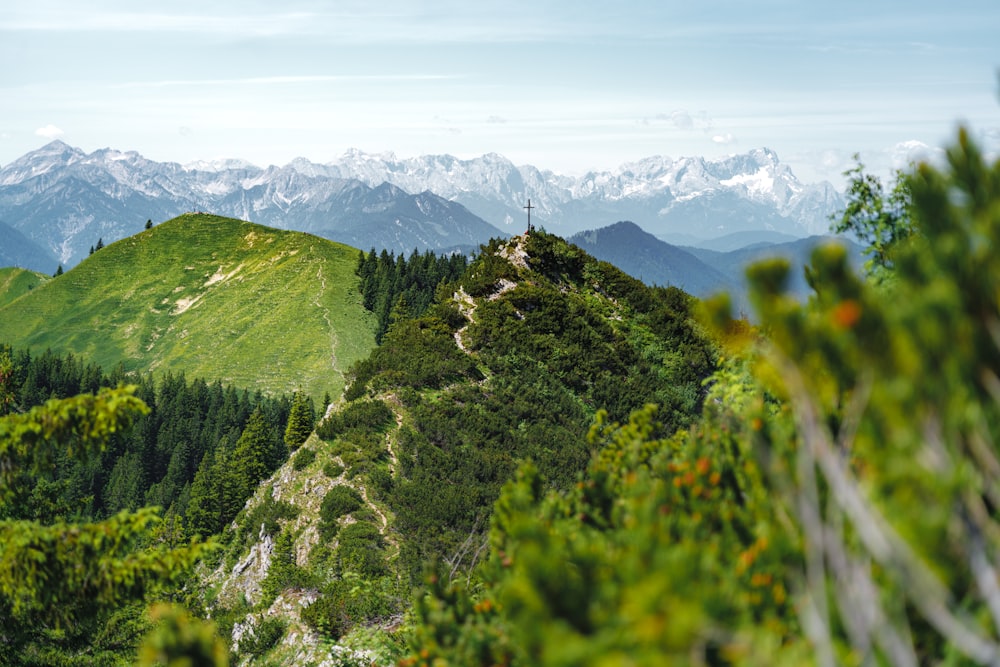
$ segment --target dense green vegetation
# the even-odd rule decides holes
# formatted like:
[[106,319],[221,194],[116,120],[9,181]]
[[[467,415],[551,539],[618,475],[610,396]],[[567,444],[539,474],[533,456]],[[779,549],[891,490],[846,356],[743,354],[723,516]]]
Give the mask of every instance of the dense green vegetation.
[[[485,536],[492,504],[520,461],[533,459],[553,486],[566,488],[586,466],[592,451],[584,436],[597,409],[604,407],[619,417],[651,400],[661,402],[667,430],[686,424],[697,411],[703,395],[702,380],[712,370],[715,352],[691,320],[692,298],[676,289],[652,289],[557,238],[540,232],[520,240],[491,242],[460,278],[443,289],[423,317],[393,322],[378,349],[352,369],[353,381],[345,396],[351,401],[366,396],[395,396],[403,403],[404,422],[395,439],[398,466],[391,477],[383,437],[373,439],[384,456],[368,458],[369,481],[383,493],[395,515],[403,564],[413,581],[419,581],[427,561],[446,558],[457,568],[468,568]],[[385,427],[392,415],[384,413],[366,420],[375,430]],[[325,439],[337,435],[328,423],[317,431]],[[516,266],[510,253],[524,253],[528,264]],[[358,410],[365,400],[348,405],[345,415]]]
[[924,165],[906,179],[913,200],[901,222],[912,227],[908,234],[888,230],[879,269],[868,281],[849,270],[843,250],[833,246],[815,251],[809,273],[817,295],[805,306],[786,294],[787,263],[763,262],[749,272],[764,335],[730,319],[723,299],[706,309],[726,339],[729,358],[715,375],[700,421],[668,438],[652,408],[642,409],[621,425],[599,418],[590,438],[600,449],[580,483],[568,490],[548,490],[536,466],[524,466],[494,507],[488,558],[473,586],[444,576],[431,580],[430,594],[419,600],[411,656],[402,664],[563,665],[594,664],[995,664],[1000,653],[1000,592],[997,587],[1000,413],[1000,356],[995,330],[1000,317],[1000,261],[986,240],[1000,237],[1000,161],[988,165],[963,132],[944,172]]
[[16,301],[0,306],[0,339],[22,349],[71,351],[110,369],[121,363],[129,372],[170,371],[272,393],[302,391],[317,400],[326,392],[339,396],[344,384],[342,372],[374,346],[374,320],[363,307],[357,291],[357,250],[306,234],[269,228],[242,221],[202,214],[186,214],[105,247],[56,279],[51,279]]
[[0,619],[0,662],[6,665],[62,665],[129,664],[139,639],[151,624],[142,614],[143,601],[170,596],[210,545],[173,540],[154,508],[120,512],[103,519],[88,518],[58,497],[62,481],[56,471],[69,460],[82,465],[103,453],[116,433],[128,428],[147,409],[132,386],[60,399],[55,398],[24,412],[17,412],[11,380],[13,367],[7,350],[0,351]]
[[[104,518],[150,505],[163,508],[168,518],[186,519],[192,534],[212,535],[233,518],[259,480],[286,460],[288,451],[282,438],[292,402],[288,397],[273,398],[198,379],[189,382],[183,375],[164,374],[158,381],[150,376],[127,376],[120,366],[108,375],[97,364],[85,363],[73,354],[58,355],[49,351],[37,355],[0,346],[0,351],[12,361],[6,381],[10,389],[10,410],[21,413],[52,398],[64,399],[118,385],[131,378],[135,383],[135,394],[147,408],[133,419],[129,431],[109,434],[104,448],[83,462],[67,456],[55,459],[51,472],[20,477],[10,480],[7,492],[16,495],[19,516],[45,518],[53,513],[90,518]],[[210,473],[224,469],[226,481],[218,480],[217,488],[208,482]],[[206,502],[216,509],[214,522],[204,517]]]
[[[226,658],[212,628],[190,614],[210,614],[226,638],[242,631],[234,659],[281,663],[295,660],[309,629],[329,643],[378,645],[378,654],[336,654],[339,664],[577,665],[584,664],[993,664],[1000,655],[1000,519],[1000,342],[1000,262],[989,241],[1000,237],[1000,161],[989,165],[963,133],[944,171],[923,166],[886,189],[857,165],[841,226],[869,242],[869,275],[857,276],[840,247],[818,248],[807,272],[815,294],[805,305],[787,293],[788,265],[777,260],[758,264],[748,273],[760,327],[732,318],[724,298],[701,304],[677,289],[649,288],[544,231],[490,244],[459,273],[449,258],[360,254],[348,283],[385,326],[381,344],[351,366],[344,395],[318,427],[310,390],[276,398],[166,372],[156,380],[120,365],[108,372],[81,356],[0,348],[0,659],[15,664],[128,664],[141,643],[147,664],[178,649],[217,665]],[[220,546],[178,593],[207,536]],[[169,598],[190,608],[153,606],[148,603]],[[86,262],[116,251],[113,243]]]
[[356,272],[360,279],[359,290],[362,295],[364,307],[377,316],[376,341],[381,342],[392,321],[416,317],[424,313],[433,302],[438,284],[454,281],[466,270],[467,260],[464,255],[456,254],[439,257],[429,251],[419,255],[415,249],[407,260],[402,254],[398,257],[384,249],[378,256],[373,248],[366,256],[363,252],[359,256]]

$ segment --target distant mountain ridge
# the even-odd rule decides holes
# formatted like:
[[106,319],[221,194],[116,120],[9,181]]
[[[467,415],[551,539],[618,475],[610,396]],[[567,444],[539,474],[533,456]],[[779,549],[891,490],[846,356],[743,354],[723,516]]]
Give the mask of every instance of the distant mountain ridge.
[[568,240],[596,258],[606,261],[647,284],[678,287],[695,296],[704,297],[722,290],[736,291],[739,283],[688,251],[657,239],[632,222],[622,221],[610,226],[573,235]]
[[466,161],[447,155],[429,155],[401,160],[390,154],[373,155],[352,149],[328,165],[316,165],[300,159],[290,164],[295,168],[332,176],[356,178],[370,185],[388,181],[408,191],[429,190],[461,204],[493,224],[519,231],[527,197],[531,198],[540,225],[566,236],[582,230],[606,226],[618,220],[633,220],[649,233],[682,232],[709,239],[736,231],[767,228],[801,237],[828,230],[830,214],[842,208],[843,197],[830,183],[802,184],[772,150],[763,148],[715,160],[698,157],[653,156],[622,165],[614,171],[589,172],[579,177],[563,176],[528,165],[518,166],[494,152]]
[[842,196],[828,183],[805,185],[767,148],[721,159],[650,157],[607,172],[591,172],[580,177],[563,176],[528,165],[519,167],[500,155],[491,153],[468,161],[444,155],[404,159],[353,151],[326,165],[299,158],[284,166],[262,168],[234,159],[185,164],[152,162],[137,153],[105,149],[88,153],[56,140],[0,168],[0,218],[69,267],[79,261],[100,238],[107,243],[139,231],[147,219],[157,222],[191,211],[205,211],[286,229],[310,232],[364,249],[372,247],[399,251],[473,249],[490,238],[523,232],[524,206],[530,197],[538,225],[565,236],[629,219],[651,234],[686,234],[703,240],[739,231],[769,230],[797,236],[826,231],[830,214],[842,207]]
[[0,169],[0,218],[36,244],[49,250],[67,267],[78,263],[99,240],[109,243],[140,231],[147,220],[158,222],[189,212],[205,211],[279,228],[309,232],[359,248],[386,248],[401,252],[430,249],[438,251],[473,247],[505,233],[474,215],[460,205],[426,191],[413,195],[387,183],[372,188],[358,180],[308,175],[289,166],[263,169],[228,160],[207,170],[148,160],[137,153],[104,149],[88,154],[56,140]]
[[57,269],[58,261],[54,254],[28,238],[18,230],[0,221],[0,264],[0,268],[7,267],[17,267],[47,273],[52,273]]
[[718,250],[701,247],[674,245],[648,234],[632,222],[623,221],[604,228],[579,233],[567,239],[594,257],[612,264],[624,272],[649,284],[678,287],[698,297],[705,297],[721,292],[727,292],[738,310],[749,314],[751,310],[747,294],[745,271],[750,264],[764,259],[780,257],[788,260],[792,268],[789,283],[790,294],[804,300],[810,292],[803,270],[815,246],[826,243],[837,243],[846,247],[852,265],[860,271],[863,264],[863,249],[851,240],[841,237],[818,235],[802,238],[791,238],[778,234],[737,234],[717,240]]

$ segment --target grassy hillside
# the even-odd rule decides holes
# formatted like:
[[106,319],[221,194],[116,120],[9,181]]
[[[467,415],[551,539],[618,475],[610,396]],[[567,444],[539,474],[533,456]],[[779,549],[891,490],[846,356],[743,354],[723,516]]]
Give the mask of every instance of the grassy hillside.
[[0,307],[0,339],[18,347],[72,351],[109,368],[121,362],[128,370],[173,370],[262,391],[290,391],[302,388],[318,399],[327,391],[338,396],[344,385],[343,370],[370,351],[374,344],[373,317],[362,308],[355,272],[358,250],[303,233],[278,230],[242,221],[203,214],[186,214],[99,250],[70,271],[33,290],[28,296]]
[[4,306],[49,280],[49,276],[37,272],[15,267],[0,268],[0,309]]

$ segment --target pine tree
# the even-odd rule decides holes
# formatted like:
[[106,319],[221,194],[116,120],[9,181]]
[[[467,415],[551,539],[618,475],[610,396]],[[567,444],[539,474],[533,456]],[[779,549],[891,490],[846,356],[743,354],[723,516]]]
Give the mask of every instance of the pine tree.
[[290,451],[293,451],[303,444],[312,432],[315,421],[315,414],[311,400],[307,395],[301,392],[296,392],[293,397],[292,404],[284,436],[284,441]]
[[267,422],[261,409],[257,407],[251,415],[234,449],[231,463],[233,468],[240,477],[240,496],[245,499],[250,496],[259,482],[266,477],[269,471],[267,462],[273,439],[270,425]]

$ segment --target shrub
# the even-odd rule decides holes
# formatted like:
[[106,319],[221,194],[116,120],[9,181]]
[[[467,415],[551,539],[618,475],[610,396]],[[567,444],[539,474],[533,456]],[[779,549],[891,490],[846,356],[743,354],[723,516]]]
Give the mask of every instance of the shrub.
[[240,541],[246,542],[257,539],[262,526],[265,535],[276,536],[280,529],[279,520],[293,520],[298,517],[299,510],[296,506],[284,501],[275,500],[272,495],[267,495],[261,504],[257,506],[247,514],[245,521],[241,522]]
[[338,559],[344,571],[354,572],[366,579],[372,579],[385,575],[388,571],[384,556],[384,542],[383,537],[375,525],[364,521],[358,521],[345,527],[340,531],[338,539],[339,545],[337,552]]
[[303,447],[293,456],[292,463],[293,469],[297,471],[303,470],[311,464],[315,460],[317,455],[314,449],[307,447]]
[[283,636],[286,630],[286,624],[282,619],[275,616],[268,616],[260,621],[257,627],[250,633],[245,634],[240,642],[239,652],[241,655],[258,657],[263,655],[276,646]]
[[335,485],[325,496],[320,508],[321,526],[321,533],[328,537],[330,536],[328,530],[334,529],[339,518],[356,510],[363,506],[363,500],[358,491],[351,487],[344,485]]
[[362,400],[350,403],[342,410],[331,415],[321,423],[317,429],[317,435],[326,440],[331,440],[348,430],[361,429],[372,431],[381,431],[394,421],[394,416],[391,410],[382,400]]

